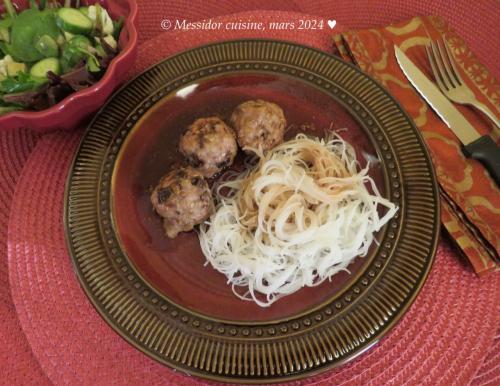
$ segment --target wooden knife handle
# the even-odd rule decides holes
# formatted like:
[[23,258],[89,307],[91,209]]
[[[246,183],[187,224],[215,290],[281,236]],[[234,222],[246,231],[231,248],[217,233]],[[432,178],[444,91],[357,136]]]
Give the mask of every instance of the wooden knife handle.
[[500,187],[500,149],[489,135],[485,135],[464,147],[464,153],[467,157],[475,159],[481,162],[486,168],[498,186]]

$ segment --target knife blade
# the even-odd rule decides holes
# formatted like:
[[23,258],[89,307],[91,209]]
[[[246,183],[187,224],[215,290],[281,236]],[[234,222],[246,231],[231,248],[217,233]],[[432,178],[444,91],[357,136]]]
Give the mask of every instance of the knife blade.
[[468,157],[479,160],[486,167],[497,184],[500,185],[500,149],[492,139],[487,135],[481,136],[478,132],[456,108],[426,76],[406,55],[396,44],[394,47],[397,61],[403,72],[413,86],[458,138],[463,145],[464,154]]

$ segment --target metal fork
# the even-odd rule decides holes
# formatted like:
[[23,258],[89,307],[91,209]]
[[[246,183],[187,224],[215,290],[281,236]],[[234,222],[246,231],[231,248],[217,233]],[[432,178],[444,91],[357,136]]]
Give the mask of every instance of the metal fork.
[[474,94],[464,82],[460,75],[450,50],[447,43],[443,39],[442,43],[431,41],[430,45],[426,45],[426,49],[434,77],[438,86],[444,95],[449,99],[457,103],[474,106],[490,118],[496,126],[500,128],[500,121],[492,111],[485,105],[477,100]]

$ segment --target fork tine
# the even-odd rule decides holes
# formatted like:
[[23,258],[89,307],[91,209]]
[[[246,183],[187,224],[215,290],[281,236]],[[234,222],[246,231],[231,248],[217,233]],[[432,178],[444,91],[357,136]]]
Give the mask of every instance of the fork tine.
[[447,90],[447,89],[441,80],[441,79],[435,60],[434,55],[429,45],[426,45],[425,47],[429,60],[434,77],[438,85],[438,87],[442,90]]
[[457,66],[448,44],[446,40],[443,39],[443,41],[448,60],[451,64],[453,70],[453,74],[455,78],[459,85],[463,84],[463,81],[458,70]]
[[437,66],[438,72],[440,76],[440,78],[445,86],[446,90],[450,90],[452,88],[446,75],[445,74],[445,69],[444,69],[441,57],[435,42],[431,41],[430,45],[432,50],[435,62]]
[[449,61],[450,59],[442,46],[441,41],[437,41],[436,44],[439,54],[441,60],[444,66],[445,71],[445,75],[442,76],[446,76],[449,81],[452,88],[456,87],[458,86],[456,78],[453,75],[453,71],[450,66]]

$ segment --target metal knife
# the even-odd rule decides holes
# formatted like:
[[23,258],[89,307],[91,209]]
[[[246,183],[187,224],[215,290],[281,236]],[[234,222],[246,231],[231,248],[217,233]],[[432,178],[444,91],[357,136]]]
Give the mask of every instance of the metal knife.
[[463,144],[463,151],[466,156],[480,161],[487,169],[498,186],[500,186],[500,149],[489,135],[481,136],[477,131],[457,109],[410,59],[406,55],[399,47],[395,46],[395,54],[398,62],[404,74],[419,93],[453,132]]

